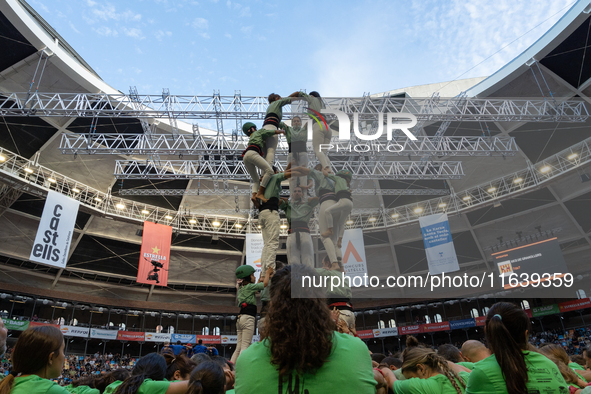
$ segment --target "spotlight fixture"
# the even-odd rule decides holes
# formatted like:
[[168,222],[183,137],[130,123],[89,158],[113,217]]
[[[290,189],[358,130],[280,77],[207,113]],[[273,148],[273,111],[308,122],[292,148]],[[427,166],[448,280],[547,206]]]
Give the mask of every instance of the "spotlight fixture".
[[518,177],[514,179],[513,182],[513,183],[518,184],[523,182],[523,178],[519,177]]
[[125,205],[121,203],[117,203],[116,206],[116,208],[121,210],[124,209],[125,209]]
[[414,209],[414,213],[417,214],[419,214],[423,212],[423,209],[420,207],[418,207]]

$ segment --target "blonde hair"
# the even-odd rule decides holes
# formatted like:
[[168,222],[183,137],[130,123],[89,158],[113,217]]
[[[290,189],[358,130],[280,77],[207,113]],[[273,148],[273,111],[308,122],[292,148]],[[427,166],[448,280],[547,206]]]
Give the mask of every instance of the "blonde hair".
[[[449,367],[445,359],[435,353],[432,349],[417,347],[413,347],[405,354],[403,363],[401,369],[403,373],[407,371],[412,372],[416,372],[418,363],[429,367],[434,370],[445,375],[456,390],[458,394],[462,394],[462,390],[460,386],[465,389],[466,385],[462,379],[454,372]],[[457,384],[459,380],[460,385]]]

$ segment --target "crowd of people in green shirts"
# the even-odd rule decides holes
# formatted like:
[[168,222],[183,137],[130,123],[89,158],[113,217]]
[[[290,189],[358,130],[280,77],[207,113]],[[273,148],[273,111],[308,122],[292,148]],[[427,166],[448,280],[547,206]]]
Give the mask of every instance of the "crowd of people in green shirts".
[[[222,357],[198,353],[190,359],[166,349],[161,354],[151,353],[139,359],[131,370],[121,369],[81,379],[64,388],[55,382],[65,365],[64,338],[59,328],[51,326],[32,327],[21,333],[11,354],[12,370],[0,380],[0,394],[101,394],[158,394],[285,393],[378,393],[417,394],[421,393],[472,394],[499,393],[590,394],[591,390],[587,385],[591,378],[591,346],[584,351],[583,364],[574,361],[561,345],[549,343],[538,348],[530,343],[530,319],[521,308],[511,303],[500,302],[490,307],[485,320],[485,343],[474,340],[466,341],[459,350],[454,345],[442,345],[436,350],[407,335],[405,349],[397,358],[371,354],[364,342],[350,333],[340,332],[334,312],[329,309],[322,289],[318,289],[308,298],[291,298],[292,278],[303,275],[314,275],[315,271],[303,264],[283,266],[275,272],[267,285],[269,301],[260,340],[241,352],[235,364]],[[0,352],[6,352],[6,330],[0,322]]]

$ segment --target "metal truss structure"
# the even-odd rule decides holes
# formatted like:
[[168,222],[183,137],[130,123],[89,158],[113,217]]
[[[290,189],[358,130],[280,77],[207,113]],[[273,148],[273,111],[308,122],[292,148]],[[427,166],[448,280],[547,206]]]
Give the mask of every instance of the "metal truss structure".
[[[61,135],[60,149],[63,154],[108,154],[131,155],[202,155],[238,153],[244,149],[247,141],[244,135],[234,140],[224,136],[208,137],[188,135],[152,134],[99,134],[91,133],[79,134],[65,133]],[[361,141],[353,138],[347,145],[367,145],[379,156],[405,156],[409,155],[418,156],[426,154],[437,156],[481,156],[514,155],[518,149],[514,137],[480,137],[438,136],[434,137],[420,136],[415,142],[406,137],[396,137],[389,141]],[[281,143],[278,148],[276,154],[286,156],[288,152],[286,143]],[[327,151],[329,156],[338,153],[335,148]],[[341,153],[348,150],[340,148]]]
[[[114,175],[119,179],[198,179],[209,178],[235,180],[250,180],[251,177],[242,161],[228,161],[224,159],[199,162],[197,161],[169,160],[158,163],[149,160],[143,161],[130,160],[124,161],[116,161]],[[379,161],[347,161],[330,161],[335,170],[347,169],[353,173],[354,178],[359,179],[418,179],[422,180],[435,179],[459,179],[464,175],[461,162],[451,161],[432,161],[428,162],[414,161],[393,161],[389,162]]]
[[[138,95],[133,98],[124,94],[117,95],[100,93],[31,93],[24,92],[7,94],[0,97],[0,116],[84,117],[104,117],[190,119],[263,119],[268,105],[266,97],[242,96],[238,94],[233,96],[224,96]],[[377,97],[366,96],[359,98],[323,98],[327,108],[339,110],[348,114],[359,113],[359,120],[375,120],[378,113],[410,113],[415,115],[419,121],[490,121],[581,122],[590,118],[587,104],[582,100],[572,100],[560,101],[541,99],[521,99],[467,98],[463,97],[443,98]],[[290,108],[286,107],[284,111],[286,118],[290,117]]]
[[[0,147],[0,182],[24,192],[43,196],[50,190],[54,190],[81,202],[81,208],[100,216],[138,223],[148,220],[171,225],[177,232],[220,234],[229,237],[244,237],[245,232],[259,232],[258,225],[252,217],[232,216],[224,216],[213,213],[200,215],[178,211],[173,211],[116,197],[109,193],[102,192],[38,164],[35,160],[30,160]],[[591,163],[591,138],[590,138],[522,170],[457,193],[453,192],[448,196],[390,209],[370,209],[356,210],[347,223],[350,227],[363,229],[367,231],[377,230],[418,221],[420,216],[443,212],[453,215],[496,203],[537,189],[558,178]]]
[[[125,189],[119,190],[118,195],[123,196],[135,195],[148,196],[204,196],[209,195],[232,196],[242,195],[251,197],[251,189],[241,189],[219,188],[219,186],[212,189],[191,189],[187,190],[183,189]],[[449,195],[451,190],[445,189],[434,189],[430,188],[418,189],[366,189],[356,188],[351,190],[352,194],[361,196],[376,195]],[[289,190],[285,189],[279,193],[284,196],[289,196]]]

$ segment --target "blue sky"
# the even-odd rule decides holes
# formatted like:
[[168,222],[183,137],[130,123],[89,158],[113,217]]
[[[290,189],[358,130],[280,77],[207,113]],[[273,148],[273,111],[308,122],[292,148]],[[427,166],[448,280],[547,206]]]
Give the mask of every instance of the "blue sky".
[[[317,90],[324,96],[359,96],[366,92],[376,93],[404,87],[471,77],[490,75],[520,53],[539,38],[575,3],[571,0],[480,0],[312,1],[284,2],[204,0],[128,0],[122,1],[96,0],[27,0],[109,85],[128,94],[130,84],[138,87],[139,94],[159,94],[165,86],[172,94],[209,95],[216,89],[223,95],[233,95],[237,89],[244,95],[267,95],[273,91],[285,96],[299,89]],[[480,63],[504,47],[498,54]]]

